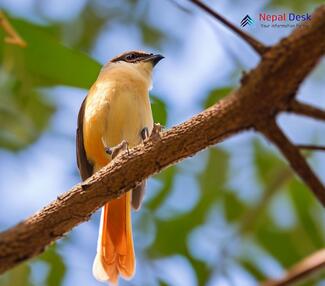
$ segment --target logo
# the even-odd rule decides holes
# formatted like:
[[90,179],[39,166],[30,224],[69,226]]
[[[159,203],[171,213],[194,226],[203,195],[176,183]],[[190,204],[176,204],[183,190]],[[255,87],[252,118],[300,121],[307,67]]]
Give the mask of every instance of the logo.
[[309,23],[312,17],[310,13],[298,14],[291,12],[284,12],[272,13],[260,12],[260,13],[252,17],[248,14],[241,20],[240,25],[242,27],[247,27],[251,26],[263,28],[291,28],[307,26]]
[[254,24],[254,20],[248,15],[246,15],[241,21],[241,26],[244,27],[247,25],[252,25]]

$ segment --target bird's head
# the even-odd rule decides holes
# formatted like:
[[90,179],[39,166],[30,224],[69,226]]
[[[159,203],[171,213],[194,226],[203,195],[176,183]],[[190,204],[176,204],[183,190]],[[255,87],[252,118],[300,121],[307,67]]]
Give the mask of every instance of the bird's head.
[[115,57],[103,67],[99,78],[108,78],[112,80],[121,80],[121,78],[128,79],[144,81],[150,90],[151,86],[152,88],[151,77],[153,68],[158,62],[164,58],[162,55],[158,54],[148,53],[141,51],[128,51]]
[[112,63],[127,63],[142,66],[148,66],[152,69],[158,62],[164,58],[162,55],[158,54],[148,53],[141,51],[129,51],[117,56],[110,61]]
[[141,51],[129,51],[117,56],[111,60],[108,64],[109,67],[126,70],[132,70],[137,72],[140,74],[151,77],[151,75],[153,68],[158,62],[164,58],[162,55],[158,54],[148,53]]

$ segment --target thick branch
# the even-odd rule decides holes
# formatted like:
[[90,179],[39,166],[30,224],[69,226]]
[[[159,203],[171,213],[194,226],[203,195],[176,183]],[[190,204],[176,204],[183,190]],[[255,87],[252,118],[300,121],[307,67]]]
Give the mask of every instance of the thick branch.
[[200,0],[189,0],[193,3],[202,9],[216,19],[222,23],[240,37],[252,47],[258,54],[262,55],[267,51],[268,47],[267,47],[257,40],[250,35],[241,30],[234,25],[215,11],[207,5],[205,4]]
[[[44,251],[45,247],[59,238],[78,224],[89,219],[90,215],[108,201],[113,199],[135,186],[139,182],[177,162],[193,155],[197,152],[234,134],[252,127],[262,122],[267,123],[286,107],[302,81],[311,71],[325,52],[325,4],[313,14],[310,24],[294,31],[290,36],[268,50],[263,56],[258,66],[247,74],[242,82],[242,86],[216,105],[206,110],[187,121],[161,134],[160,138],[152,138],[143,145],[138,146],[130,150],[129,154],[124,153],[110,164],[95,174],[84,183],[76,186],[40,211],[16,226],[0,234],[0,273]],[[309,182],[302,171],[303,178]]]
[[322,204],[325,208],[325,188],[315,174],[311,169],[305,159],[301,154],[298,148],[293,144],[290,141],[282,131],[277,125],[275,121],[271,121],[266,125],[262,125],[259,129],[268,139],[276,145],[288,161],[293,169],[313,192],[314,194]]
[[312,106],[308,104],[303,103],[296,100],[293,100],[290,104],[287,110],[287,111],[295,113],[301,115],[313,118],[319,120],[325,120],[325,110],[320,109],[316,107]]
[[293,267],[287,271],[283,278],[276,280],[271,280],[266,282],[261,285],[264,286],[284,286],[293,285],[292,283],[296,282],[301,281],[320,271],[325,269],[325,249],[318,251],[310,256],[304,259]]

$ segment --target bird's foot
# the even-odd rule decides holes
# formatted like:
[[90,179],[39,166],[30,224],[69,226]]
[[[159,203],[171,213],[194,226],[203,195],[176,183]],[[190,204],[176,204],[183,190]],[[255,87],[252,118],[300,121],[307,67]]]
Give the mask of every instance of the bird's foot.
[[124,151],[128,151],[129,152],[128,146],[128,142],[125,140],[122,141],[117,145],[113,147],[105,147],[105,151],[109,156],[110,154],[113,160],[117,155],[118,155]]
[[150,139],[151,138],[154,140],[156,140],[160,138],[160,134],[163,129],[163,126],[159,123],[154,123],[154,125],[152,131],[150,135]]
[[145,127],[141,130],[140,135],[143,141],[149,137],[149,131],[147,127]]

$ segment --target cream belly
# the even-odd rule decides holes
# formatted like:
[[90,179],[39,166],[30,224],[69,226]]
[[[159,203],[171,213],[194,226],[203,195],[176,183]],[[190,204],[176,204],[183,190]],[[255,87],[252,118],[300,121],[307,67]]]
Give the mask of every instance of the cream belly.
[[84,131],[85,138],[84,143],[88,159],[96,162],[95,170],[108,163],[108,157],[104,151],[104,146],[113,147],[120,143],[122,140],[126,140],[131,148],[141,142],[141,130],[147,126],[150,135],[153,127],[153,120],[149,97],[148,90],[145,86],[137,84],[124,84],[113,82],[107,82],[95,85],[91,97],[87,98],[87,102],[84,120],[85,120]]
[[107,115],[107,124],[103,136],[104,142],[109,146],[114,146],[118,144],[123,140],[127,141],[130,147],[133,147],[141,142],[141,138],[140,133],[143,128],[146,127],[151,131],[153,123],[151,108],[148,93],[139,88],[130,86],[127,88],[120,88],[117,86],[114,92],[110,93],[111,98],[110,103],[110,109]]

